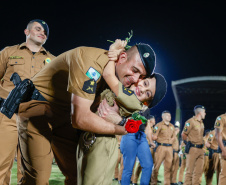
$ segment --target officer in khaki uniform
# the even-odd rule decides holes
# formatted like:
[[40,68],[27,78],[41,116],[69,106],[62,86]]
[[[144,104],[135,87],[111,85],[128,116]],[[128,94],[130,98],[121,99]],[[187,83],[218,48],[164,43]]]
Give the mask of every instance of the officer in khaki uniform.
[[182,140],[180,147],[180,149],[182,153],[180,156],[181,158],[181,164],[179,172],[178,183],[178,185],[182,185],[184,180],[183,181],[184,177],[184,173],[186,166],[186,159],[185,148],[185,144],[186,140],[185,142],[183,141]]
[[[204,125],[202,120],[204,119],[206,114],[205,111],[205,107],[200,105],[194,106],[194,110],[195,116],[194,116],[185,122],[185,125],[183,130],[182,135],[183,140],[187,140],[186,149],[186,154],[187,152],[186,159],[186,169],[185,180],[184,184],[187,185],[199,185],[200,176],[202,175],[204,162],[204,158],[203,143]],[[188,146],[190,146],[190,148],[189,153],[187,150]]]
[[172,146],[173,148],[173,159],[171,169],[171,185],[177,185],[177,174],[179,167],[179,145],[178,134],[180,131],[180,130],[179,126],[175,124],[175,139]]
[[215,135],[215,130],[211,130],[209,134],[206,143],[207,148],[208,146],[209,152],[209,165],[208,169],[205,173],[206,184],[209,185],[213,184],[212,183],[213,175],[216,170],[216,174],[217,182],[218,183],[220,171],[221,170],[220,159],[220,154],[218,150],[218,144]]
[[[55,57],[43,48],[42,46],[46,41],[49,34],[49,30],[48,26],[44,21],[36,19],[29,22],[24,32],[26,36],[26,42],[19,45],[12,46],[4,48],[0,53],[0,77],[1,81],[0,88],[0,97],[4,99],[8,96],[9,92],[14,88],[14,84],[10,80],[11,75],[15,72],[18,73],[22,81],[26,78],[31,78],[37,73]],[[0,175],[0,184],[9,184],[10,176],[11,172],[11,168],[14,162],[15,152],[17,152],[18,173],[17,177],[19,182],[19,180],[22,176],[20,169],[20,154],[19,150],[17,151],[18,137],[17,127],[16,122],[16,115],[9,119],[0,112]]]
[[[99,101],[100,94],[107,87],[102,77],[103,70],[109,59],[106,50],[89,47],[79,47],[61,54],[35,76],[32,80],[36,88],[40,93],[40,99],[46,98],[46,101],[37,100],[21,103],[19,109],[18,121],[20,145],[23,158],[23,164],[25,172],[22,184],[48,184],[51,171],[52,156],[51,152],[53,151],[57,164],[66,178],[64,184],[77,184],[77,170],[76,153],[78,142],[78,129],[104,135],[108,138],[101,151],[95,156],[103,155],[116,156],[115,161],[103,161],[105,173],[97,179],[102,180],[102,184],[107,184],[112,181],[113,174],[108,175],[108,171],[114,170],[117,158],[117,139],[112,135],[121,135],[126,134],[125,128],[117,124],[123,119],[117,114],[118,108],[116,104],[112,107],[108,105],[106,101],[102,102],[107,112],[111,115],[110,119],[104,119],[95,114],[100,102]],[[150,70],[153,66],[149,62],[155,62],[149,52],[151,48],[147,45],[141,44],[131,48],[125,52],[121,53],[115,67],[117,75],[124,86],[128,87],[133,83],[137,82],[140,77],[149,74]],[[145,55],[145,65],[141,59],[143,55],[139,53],[138,47],[142,48],[144,53],[149,53],[149,55]],[[89,165],[95,166],[97,162],[94,157],[93,160],[89,161]],[[97,184],[94,181],[89,183]],[[82,168],[81,173],[85,173]],[[82,183],[88,185],[88,183],[84,182]],[[135,72],[132,70],[139,69]],[[95,144],[98,144],[97,139]]]
[[154,162],[154,167],[151,179],[151,183],[152,185],[156,185],[157,183],[157,179],[158,173],[160,166],[164,160],[164,184],[166,185],[170,185],[170,172],[173,159],[173,150],[172,145],[175,139],[175,130],[174,125],[170,123],[171,119],[171,115],[169,111],[163,111],[162,114],[162,121],[158,123],[154,126],[153,135],[153,140],[156,140],[157,144],[157,148],[155,153]]
[[225,148],[226,144],[226,113],[217,117],[216,121],[215,122],[215,136],[218,143],[218,149],[221,153],[220,157],[221,165],[221,171],[219,177],[219,185],[225,185],[226,183],[226,146]]

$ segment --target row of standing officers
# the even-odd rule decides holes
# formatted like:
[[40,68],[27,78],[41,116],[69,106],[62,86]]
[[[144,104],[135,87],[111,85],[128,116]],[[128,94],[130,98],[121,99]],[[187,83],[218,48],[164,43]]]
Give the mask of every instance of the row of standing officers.
[[[171,115],[169,111],[162,111],[162,121],[156,124],[154,116],[149,117],[149,122],[152,128],[152,139],[155,140],[156,146],[154,149],[150,146],[151,151],[154,163],[150,184],[155,185],[158,183],[158,175],[159,169],[162,163],[164,164],[164,185],[178,185],[182,184],[189,185],[200,185],[202,180],[202,175],[204,172],[206,183],[207,185],[211,185],[212,183],[214,171],[216,171],[217,184],[222,185],[226,183],[225,149],[224,145],[226,144],[225,140],[226,128],[226,114],[223,114],[217,117],[214,125],[215,129],[213,130],[206,130],[204,135],[204,125],[203,120],[205,119],[206,111],[205,107],[201,105],[194,106],[194,116],[186,121],[181,134],[182,138],[182,142],[179,144],[178,135],[180,131],[180,127],[176,124],[174,125],[170,123],[171,119]],[[119,184],[120,182],[124,168],[122,155],[120,152],[120,137],[118,137],[119,145],[119,152],[118,163],[115,170],[114,180],[119,180]],[[131,178],[131,182],[136,185],[142,169],[139,162],[136,168],[136,163],[135,163],[132,177]],[[179,162],[181,158],[181,165],[179,170]],[[179,171],[178,182],[177,184],[177,175]],[[119,163],[121,164],[119,169]],[[183,176],[185,171],[185,177]]]

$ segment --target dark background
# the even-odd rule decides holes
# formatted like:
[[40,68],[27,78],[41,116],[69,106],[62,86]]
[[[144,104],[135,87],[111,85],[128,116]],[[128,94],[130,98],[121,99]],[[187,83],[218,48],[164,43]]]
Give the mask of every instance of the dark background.
[[110,43],[106,40],[124,39],[132,29],[134,34],[130,43],[132,45],[141,42],[150,44],[156,52],[157,58],[156,72],[160,73],[164,75],[168,83],[167,94],[161,103],[156,107],[151,110],[157,121],[161,121],[161,112],[168,109],[172,114],[172,124],[175,120],[175,101],[171,86],[171,81],[192,77],[205,76],[226,76],[225,52],[226,14],[226,9],[223,2],[198,0],[194,1],[148,1],[131,1],[123,2],[105,1],[101,2],[93,1],[85,1],[81,2],[75,1],[70,2],[64,1],[56,2],[32,1],[25,3],[19,2],[16,4],[10,1],[8,3],[4,2],[0,7],[1,23],[0,31],[1,29],[0,48],[2,49],[6,46],[19,44],[25,41],[25,36],[23,32],[28,22],[33,19],[42,19],[46,21],[50,28],[50,35],[44,47],[54,55],[58,55],[77,46],[90,46],[108,49]]

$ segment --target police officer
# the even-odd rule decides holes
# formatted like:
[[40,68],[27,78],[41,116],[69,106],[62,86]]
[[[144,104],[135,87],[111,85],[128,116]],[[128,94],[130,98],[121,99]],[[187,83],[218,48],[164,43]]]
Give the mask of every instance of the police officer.
[[156,124],[153,131],[153,140],[156,140],[157,144],[157,148],[155,153],[154,162],[154,167],[151,179],[151,184],[156,185],[157,183],[157,179],[158,173],[160,166],[164,160],[164,184],[166,185],[170,185],[170,173],[173,157],[173,150],[172,145],[175,139],[175,130],[174,126],[171,122],[170,124],[171,118],[171,113],[167,110],[162,112],[162,121]]
[[213,175],[216,170],[217,185],[218,184],[219,176],[221,168],[220,159],[220,154],[218,148],[218,144],[216,138],[215,130],[211,130],[208,136],[208,138],[206,142],[206,145],[209,150],[209,166],[207,171],[205,171],[205,175],[206,183],[207,185],[211,185],[212,183]]
[[[195,116],[194,116],[185,122],[185,125],[183,130],[182,135],[183,140],[187,140],[186,149],[187,155],[186,156],[187,160],[186,161],[186,169],[185,180],[184,184],[189,185],[193,184],[194,185],[198,185],[199,183],[200,176],[202,175],[204,162],[204,152],[202,148],[203,148],[203,139],[204,129],[203,118],[204,120],[206,114],[205,109],[205,107],[201,105],[194,106],[194,110]],[[190,148],[188,152],[187,148]]]
[[[0,54],[0,77],[1,81],[0,88],[0,98],[6,99],[10,91],[14,88],[14,84],[10,80],[11,75],[15,72],[18,73],[22,80],[26,78],[31,78],[37,73],[55,57],[47,51],[42,47],[45,43],[49,35],[49,29],[47,23],[42,20],[36,19],[29,22],[24,32],[26,36],[26,42],[19,45],[10,46],[3,49]],[[16,150],[17,152],[18,137],[16,121],[16,114],[10,119],[0,113],[0,164],[0,184],[9,184],[10,179],[6,180],[6,175],[10,176],[11,170],[13,163]],[[18,167],[18,181],[22,176],[20,169],[20,154],[18,149],[17,159]]]
[[[106,101],[102,102],[104,112],[108,112],[111,116],[104,119],[95,114],[96,110],[100,103],[99,100],[100,94],[107,87],[102,77],[105,66],[109,59],[106,50],[89,47],[79,47],[63,53],[57,57],[48,65],[35,76],[32,80],[36,88],[41,94],[46,101],[34,100],[20,104],[19,110],[18,121],[20,145],[23,158],[23,164],[26,168],[22,184],[48,184],[51,171],[52,156],[51,151],[53,150],[57,164],[65,176],[66,184],[77,184],[77,165],[81,165],[76,163],[76,150],[78,143],[78,136],[77,129],[104,135],[108,138],[106,143],[101,151],[100,155],[116,155],[115,160],[110,161],[106,159],[106,161],[102,160],[104,172],[94,180],[102,181],[102,184],[111,184],[113,173],[109,175],[108,171],[114,172],[117,156],[117,141],[114,135],[121,135],[126,134],[125,128],[117,124],[123,120],[118,113],[118,108],[116,104],[112,107],[108,105]],[[135,45],[125,52],[121,53],[115,67],[116,73],[119,79],[126,88],[132,84],[138,82],[139,78],[150,75],[154,69],[155,63],[155,54],[149,45],[143,44]],[[84,175],[79,183],[88,184],[89,179]],[[98,161],[92,159],[86,163],[99,166]],[[93,181],[92,184],[99,184]],[[84,173],[86,176],[90,173]]]
[[218,150],[220,150],[222,152],[220,157],[221,165],[221,171],[219,177],[219,185],[223,185],[226,184],[226,146],[225,148],[226,144],[226,113],[217,117],[216,121],[215,122],[215,136],[218,143]]
[[175,139],[172,146],[173,148],[173,159],[171,169],[171,185],[177,185],[177,174],[179,167],[179,144],[178,135],[180,131],[179,125],[175,124]]

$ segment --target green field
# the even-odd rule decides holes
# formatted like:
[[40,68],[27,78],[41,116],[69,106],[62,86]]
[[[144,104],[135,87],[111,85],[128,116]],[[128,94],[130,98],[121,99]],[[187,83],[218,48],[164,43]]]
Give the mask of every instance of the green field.
[[[57,165],[52,165],[52,171],[51,176],[49,182],[50,185],[63,185],[64,183],[64,177],[59,169]],[[17,180],[16,176],[17,172],[17,168],[16,161],[13,166],[12,173],[11,181],[11,185],[16,185]],[[164,169],[162,164],[159,171],[159,174],[158,179],[163,182],[160,184],[163,184],[164,178]],[[212,184],[217,184],[216,181],[216,175],[214,174],[213,180]],[[203,185],[207,184],[205,182],[204,174],[202,177],[202,185]],[[118,185],[118,182],[113,180],[112,185]],[[139,185],[139,182],[138,183]]]

